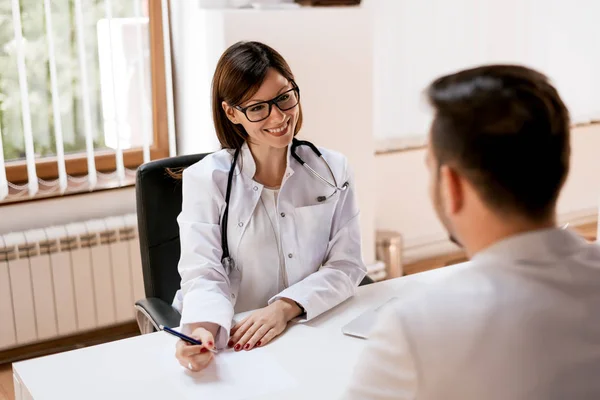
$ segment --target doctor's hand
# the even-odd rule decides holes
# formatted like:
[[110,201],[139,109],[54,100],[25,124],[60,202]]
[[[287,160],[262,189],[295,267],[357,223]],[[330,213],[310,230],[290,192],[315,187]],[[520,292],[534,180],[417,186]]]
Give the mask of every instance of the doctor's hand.
[[268,306],[256,311],[238,323],[232,328],[228,345],[230,347],[234,347],[234,351],[246,350],[250,350],[255,347],[264,346],[277,336],[283,332],[286,327],[288,322],[302,313],[302,309],[293,301],[288,299],[279,299]]
[[198,327],[192,331],[192,332],[189,336],[202,342],[202,345],[192,345],[182,340],[179,340],[176,345],[176,358],[183,367],[192,371],[198,371],[202,370],[208,366],[214,355],[215,354],[208,350],[215,348],[213,334],[208,330],[203,327]]

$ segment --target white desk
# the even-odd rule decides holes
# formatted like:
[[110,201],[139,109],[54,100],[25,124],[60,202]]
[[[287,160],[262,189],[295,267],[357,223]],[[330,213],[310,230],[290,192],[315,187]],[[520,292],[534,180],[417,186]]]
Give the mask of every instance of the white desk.
[[[16,363],[13,365],[16,400],[80,399],[158,399],[185,398],[185,388],[194,385],[196,396],[198,391],[197,375],[181,368],[174,359],[174,347],[176,339],[162,332],[146,335]],[[341,327],[367,309],[378,306],[393,296],[401,297],[434,281],[442,279],[458,267],[454,266],[374,284],[358,288],[356,296],[310,322],[302,325],[293,325],[279,338],[263,348],[252,350],[266,352],[271,357],[297,381],[297,385],[282,392],[250,398],[273,399],[335,399],[340,396],[353,370],[356,361],[365,344],[365,340],[348,337],[341,333]],[[167,353],[173,355],[173,359],[165,357]]]

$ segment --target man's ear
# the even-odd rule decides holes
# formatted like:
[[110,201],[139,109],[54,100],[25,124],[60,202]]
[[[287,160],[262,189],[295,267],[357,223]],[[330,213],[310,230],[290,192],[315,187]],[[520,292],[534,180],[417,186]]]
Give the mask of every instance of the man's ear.
[[465,188],[460,175],[450,166],[446,165],[442,165],[439,172],[440,186],[440,190],[442,205],[445,209],[446,215],[452,215],[460,212],[463,206],[465,196],[464,192]]
[[235,109],[228,104],[227,104],[224,100],[221,105],[227,117],[231,122],[235,124],[239,124],[235,111]]

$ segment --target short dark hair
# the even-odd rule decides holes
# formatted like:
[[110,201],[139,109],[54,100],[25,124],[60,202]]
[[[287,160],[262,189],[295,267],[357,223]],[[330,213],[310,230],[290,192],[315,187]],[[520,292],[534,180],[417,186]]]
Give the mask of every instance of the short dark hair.
[[510,65],[488,65],[462,71],[438,78],[427,88],[427,97],[435,112],[430,135],[432,151],[439,165],[450,165],[470,181],[487,204],[498,211],[512,213],[538,220],[551,216],[554,212],[558,196],[568,174],[570,154],[570,119],[568,110],[556,90],[544,74],[522,66]]

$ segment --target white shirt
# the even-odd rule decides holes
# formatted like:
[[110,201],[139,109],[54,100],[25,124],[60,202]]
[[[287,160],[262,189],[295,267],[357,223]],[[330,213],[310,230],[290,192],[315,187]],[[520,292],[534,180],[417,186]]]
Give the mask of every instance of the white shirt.
[[402,298],[382,315],[356,367],[352,383],[344,399],[372,399],[519,400],[600,399],[600,245],[588,243],[574,233],[558,229],[551,229],[517,235],[502,241],[479,253],[470,262],[460,266],[446,278],[410,298]]
[[240,254],[253,254],[260,248],[260,257],[255,257],[238,258],[238,264],[243,272],[234,312],[237,313],[261,308],[268,304],[269,299],[275,296],[287,287],[285,273],[285,262],[280,244],[279,222],[277,211],[277,200],[278,190],[269,189],[265,187],[262,192],[260,200],[255,209],[254,214],[240,242],[239,249]]
[[[340,187],[345,181],[349,183],[348,189],[337,193],[324,202],[318,202],[317,197],[332,194],[334,190],[319,180],[292,158],[288,147],[287,165],[276,204],[280,246],[285,266],[283,272],[289,286],[268,299],[276,280],[271,269],[249,302],[255,304],[245,304],[248,289],[260,276],[255,269],[274,268],[274,251],[251,245],[258,236],[272,238],[272,228],[263,223],[254,221],[264,187],[253,179],[257,167],[246,143],[241,150],[232,181],[228,225],[228,242],[230,254],[240,270],[226,271],[221,262],[222,255],[220,222],[224,211],[227,180],[233,157],[232,151],[222,150],[214,153],[186,169],[183,174],[183,198],[182,211],[178,218],[180,228],[181,256],[178,268],[182,278],[181,287],[174,298],[173,306],[182,313],[181,323],[185,332],[188,323],[211,322],[221,326],[216,339],[217,347],[224,347],[228,341],[234,311],[254,308],[259,298],[267,299],[262,308],[281,298],[289,298],[302,306],[306,312],[301,321],[310,320],[352,296],[367,271],[362,259],[359,214],[353,178],[344,155],[325,149],[319,149],[331,168]],[[297,154],[309,165],[328,180],[332,180],[326,165],[306,145],[297,148]],[[244,238],[248,232],[248,243]],[[251,281],[245,282],[250,275]]]

